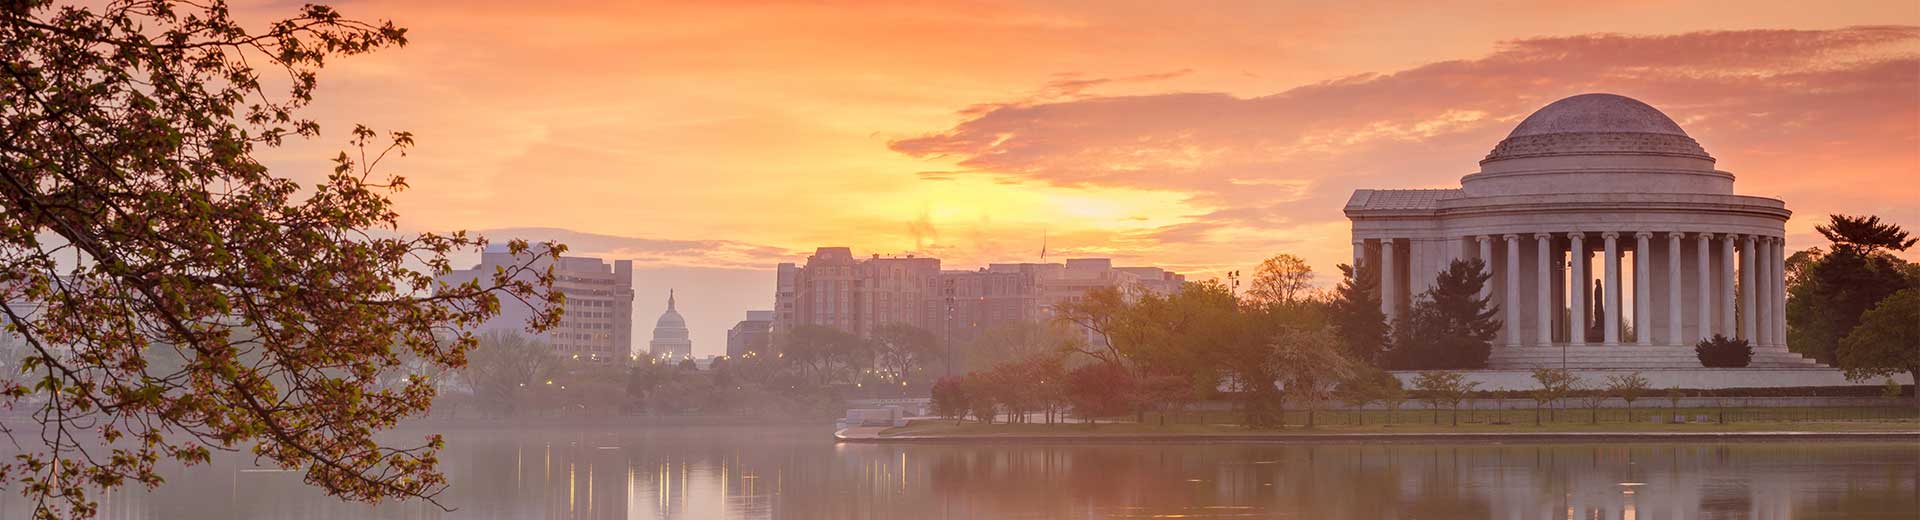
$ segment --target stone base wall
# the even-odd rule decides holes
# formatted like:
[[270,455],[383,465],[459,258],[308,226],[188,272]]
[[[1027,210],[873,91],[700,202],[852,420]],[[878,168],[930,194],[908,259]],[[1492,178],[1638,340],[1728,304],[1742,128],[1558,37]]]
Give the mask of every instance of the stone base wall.
[[[1579,346],[1519,347],[1495,346],[1488,360],[1488,368],[1497,370],[1545,368],[1654,370],[1659,369],[1702,369],[1693,346],[1584,345]],[[1783,347],[1755,347],[1749,369],[1823,369],[1828,368],[1810,359],[1789,351]]]
[[[1756,388],[1842,386],[1876,386],[1884,384],[1884,378],[1858,382],[1847,380],[1840,370],[1829,368],[1675,368],[1595,369],[1571,368],[1572,373],[1590,385],[1605,385],[1606,377],[1637,372],[1649,381],[1651,392],[1656,394],[1675,386],[1685,389]],[[1463,371],[1468,381],[1479,383],[1478,390],[1503,390],[1526,391],[1538,388],[1530,369],[1489,369]],[[1395,375],[1410,389],[1419,372],[1414,371],[1394,371]],[[1912,378],[1905,373],[1892,377],[1899,384],[1913,384]]]

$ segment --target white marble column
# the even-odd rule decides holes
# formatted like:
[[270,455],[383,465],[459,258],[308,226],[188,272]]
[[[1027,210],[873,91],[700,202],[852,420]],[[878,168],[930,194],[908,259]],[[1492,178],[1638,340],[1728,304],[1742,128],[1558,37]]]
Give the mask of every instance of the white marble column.
[[1710,265],[1712,233],[1698,233],[1696,237],[1697,283],[1697,320],[1699,339],[1704,340],[1710,338],[1713,334],[1714,324],[1712,284],[1713,278]]
[[1668,333],[1667,343],[1671,346],[1683,345],[1683,323],[1682,292],[1683,286],[1681,261],[1682,251],[1682,233],[1674,232],[1667,232],[1668,243],[1667,248],[1667,286],[1668,302],[1667,316]]
[[1583,232],[1573,231],[1568,234],[1570,241],[1569,257],[1571,265],[1570,286],[1568,296],[1570,303],[1570,321],[1568,325],[1570,345],[1582,347],[1585,343],[1585,337],[1589,314],[1587,310],[1588,300],[1587,289],[1590,285],[1587,273],[1588,265]]
[[1750,315],[1758,317],[1754,321],[1754,338],[1752,342],[1755,347],[1772,346],[1772,314],[1771,295],[1773,288],[1768,278],[1771,272],[1771,248],[1768,237],[1755,237],[1752,241],[1755,267],[1754,300],[1755,313]]
[[1756,277],[1754,272],[1756,261],[1754,252],[1755,242],[1753,235],[1744,235],[1742,239],[1740,258],[1741,263],[1740,274],[1740,289],[1739,293],[1741,309],[1740,332],[1742,338],[1751,342],[1755,341],[1757,316],[1756,301]]
[[1544,347],[1552,345],[1553,325],[1552,299],[1553,271],[1550,262],[1553,250],[1553,235],[1549,233],[1536,233],[1534,236],[1537,248],[1537,260],[1536,265],[1538,272],[1536,293],[1538,301],[1536,305],[1537,319],[1536,345]]
[[1381,246],[1380,283],[1381,309],[1388,322],[1397,325],[1397,306],[1396,267],[1393,239],[1389,238],[1383,238],[1379,240]]
[[1651,346],[1654,332],[1650,328],[1652,322],[1648,318],[1651,313],[1651,240],[1654,233],[1647,231],[1640,231],[1635,234],[1636,239],[1634,292],[1635,298],[1635,316],[1634,320],[1636,344],[1642,346]]
[[1603,233],[1605,256],[1603,260],[1605,271],[1603,306],[1604,304],[1603,344],[1609,346],[1619,345],[1620,322],[1620,263],[1617,232],[1608,231]]
[[1491,277],[1494,272],[1494,260],[1492,249],[1492,243],[1493,237],[1490,235],[1481,235],[1475,237],[1478,247],[1479,258],[1483,263],[1483,267],[1485,271],[1489,276],[1488,283],[1484,284],[1481,293],[1481,298],[1491,300],[1493,286]]
[[1353,259],[1350,265],[1354,270],[1353,275],[1357,277],[1359,268],[1363,263],[1365,256],[1365,241],[1362,239],[1357,239],[1353,241]]
[[1737,336],[1737,326],[1735,312],[1735,242],[1738,236],[1734,234],[1721,234],[1721,267],[1720,280],[1718,287],[1720,294],[1720,327],[1718,333],[1730,337]]
[[1505,343],[1508,347],[1521,347],[1520,330],[1520,274],[1519,234],[1507,234],[1502,237],[1505,242],[1506,251],[1505,274],[1505,300],[1503,304],[1506,321],[1504,325]]
[[1774,262],[1772,273],[1769,278],[1775,288],[1773,304],[1775,308],[1774,319],[1775,333],[1774,338],[1776,346],[1783,348],[1787,347],[1788,339],[1786,312],[1786,290],[1784,276],[1786,252],[1784,248],[1785,243],[1783,237],[1773,237],[1771,241],[1774,253],[1773,258]]

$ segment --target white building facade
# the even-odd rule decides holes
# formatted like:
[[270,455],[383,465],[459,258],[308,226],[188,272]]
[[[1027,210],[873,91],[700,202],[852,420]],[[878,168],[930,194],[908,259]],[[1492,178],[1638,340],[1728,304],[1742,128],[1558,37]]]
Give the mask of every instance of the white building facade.
[[1580,368],[1699,368],[1692,345],[1715,334],[1748,340],[1755,348],[1753,367],[1817,367],[1813,362],[1786,351],[1783,227],[1791,214],[1781,200],[1735,194],[1733,174],[1715,169],[1715,159],[1665,114],[1637,100],[1610,94],[1583,94],[1551,103],[1525,119],[1480,162],[1480,171],[1463,177],[1459,189],[1357,190],[1344,208],[1352,223],[1354,263],[1381,266],[1382,310],[1395,321],[1454,259],[1480,258],[1491,271],[1486,293],[1501,310],[1504,323],[1489,368],[1569,367]]
[[535,273],[551,268],[554,276],[552,289],[565,295],[564,312],[560,322],[554,327],[537,335],[527,332],[526,325],[535,310],[527,304],[505,296],[500,297],[500,314],[477,327],[479,331],[496,330],[530,336],[535,341],[548,344],[557,355],[587,359],[616,360],[632,355],[632,304],[634,296],[632,260],[616,260],[610,264],[598,258],[563,256],[556,260],[529,254],[513,255],[502,245],[491,245],[481,254],[481,261],[473,268],[449,272],[440,279],[453,285],[477,279],[486,284],[496,270],[531,263],[532,272],[525,273],[523,280],[532,281]]

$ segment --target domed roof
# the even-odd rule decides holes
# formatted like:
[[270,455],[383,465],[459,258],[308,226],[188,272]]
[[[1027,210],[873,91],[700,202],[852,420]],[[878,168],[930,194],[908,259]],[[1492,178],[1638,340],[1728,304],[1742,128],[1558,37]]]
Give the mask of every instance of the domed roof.
[[1556,101],[1536,111],[1516,126],[1509,136],[1498,144],[1482,162],[1531,157],[1579,155],[1645,155],[1678,156],[1714,160],[1680,126],[1659,110],[1635,99],[1614,94],[1592,93],[1573,96]]
[[1604,93],[1591,93],[1573,96],[1556,101],[1538,110],[1523,121],[1509,134],[1509,138],[1517,136],[1565,133],[1647,133],[1685,136],[1687,135],[1673,120],[1657,109],[1640,101],[1620,95]]
[[656,320],[656,328],[683,329],[686,327],[685,320],[676,310],[675,298],[671,289],[668,304],[668,309]]

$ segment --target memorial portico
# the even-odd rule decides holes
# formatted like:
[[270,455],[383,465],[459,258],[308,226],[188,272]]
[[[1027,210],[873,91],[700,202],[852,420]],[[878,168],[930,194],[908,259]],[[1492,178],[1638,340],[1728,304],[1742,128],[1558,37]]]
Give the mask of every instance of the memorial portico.
[[1483,259],[1492,274],[1484,294],[1500,307],[1505,322],[1489,364],[1495,369],[1540,366],[1655,368],[1699,366],[1691,346],[1715,334],[1746,339],[1755,346],[1754,366],[1817,366],[1785,349],[1783,227],[1790,214],[1781,200],[1734,194],[1734,174],[1715,169],[1715,159],[1666,115],[1639,101],[1611,94],[1586,94],[1553,102],[1525,119],[1455,189],[1357,190],[1344,209],[1352,224],[1355,261],[1379,267],[1383,311],[1396,322],[1453,259]]

